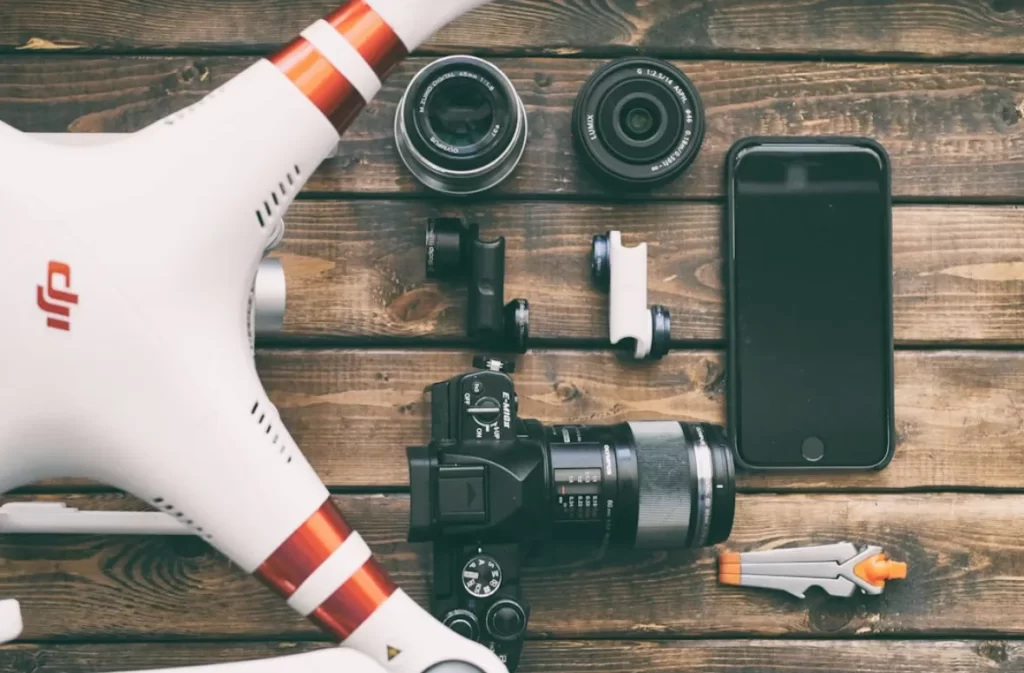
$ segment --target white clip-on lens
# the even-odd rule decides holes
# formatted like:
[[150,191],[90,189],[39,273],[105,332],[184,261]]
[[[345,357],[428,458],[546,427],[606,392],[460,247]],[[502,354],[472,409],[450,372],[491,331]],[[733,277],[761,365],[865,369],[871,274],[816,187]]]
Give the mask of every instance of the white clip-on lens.
[[658,305],[647,308],[647,243],[642,243],[631,249],[623,246],[620,231],[611,231],[606,235],[594,235],[592,251],[592,276],[596,286],[609,293],[609,337],[613,345],[630,339],[634,347],[634,358],[654,360],[662,358],[670,349],[670,313],[665,307]]

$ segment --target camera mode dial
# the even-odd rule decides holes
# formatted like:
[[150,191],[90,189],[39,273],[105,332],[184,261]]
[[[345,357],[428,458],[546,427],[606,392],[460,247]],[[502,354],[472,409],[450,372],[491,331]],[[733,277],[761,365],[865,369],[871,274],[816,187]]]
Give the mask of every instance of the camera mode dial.
[[486,598],[495,594],[501,586],[502,580],[502,568],[493,557],[483,554],[479,554],[470,559],[463,568],[462,577],[463,587],[468,594],[477,598]]

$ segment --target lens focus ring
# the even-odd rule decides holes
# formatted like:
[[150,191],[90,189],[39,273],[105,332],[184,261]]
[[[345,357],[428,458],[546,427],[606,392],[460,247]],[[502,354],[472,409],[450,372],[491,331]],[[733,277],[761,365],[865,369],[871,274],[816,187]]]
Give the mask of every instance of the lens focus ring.
[[708,546],[727,540],[733,524],[735,491],[732,453],[721,426],[655,421],[628,423],[636,451],[639,497],[635,547],[659,549]]
[[686,440],[679,422],[640,422],[628,424],[635,442],[639,479],[639,506],[636,539],[636,547],[662,549],[686,546],[689,535],[693,490],[690,486],[693,476],[690,461],[690,452],[685,450]]

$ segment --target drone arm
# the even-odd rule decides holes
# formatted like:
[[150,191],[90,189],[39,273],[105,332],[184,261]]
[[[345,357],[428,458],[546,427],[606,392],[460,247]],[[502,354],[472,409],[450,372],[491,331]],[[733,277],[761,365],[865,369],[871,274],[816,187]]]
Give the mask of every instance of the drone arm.
[[[280,673],[285,670],[291,673],[384,673],[384,669],[364,654],[350,649],[332,648],[309,653],[263,660],[151,671],[146,673]],[[18,600],[0,600],[0,645],[13,641],[20,636],[24,625]]]

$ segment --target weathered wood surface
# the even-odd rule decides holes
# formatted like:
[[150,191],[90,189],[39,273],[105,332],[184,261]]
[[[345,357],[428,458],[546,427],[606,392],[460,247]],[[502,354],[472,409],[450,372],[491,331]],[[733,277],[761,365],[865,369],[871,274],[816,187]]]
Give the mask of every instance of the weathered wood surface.
[[[712,2],[609,0],[581,3],[564,0],[501,0],[461,18],[429,42],[425,49],[444,52],[588,54],[639,49],[660,54],[861,55],[935,57],[975,56],[997,58],[1020,57],[1024,49],[1024,8],[1014,0],[925,0],[921,2],[870,3],[833,0],[794,3],[783,0],[719,0]],[[0,49],[193,50],[268,50],[288,41],[304,27],[340,4],[340,0],[238,0],[202,4],[187,0],[163,0],[159,2],[86,0],[71,5],[55,0],[6,0],[0,10]]]
[[[1024,610],[1019,589],[1024,579],[1024,495],[937,494],[740,495],[729,549],[746,550],[851,539],[883,545],[894,557],[909,562],[909,579],[892,583],[881,597],[831,598],[816,592],[803,601],[775,592],[717,586],[716,550],[657,552],[547,546],[526,565],[523,587],[532,603],[531,636],[575,639],[752,636],[871,637],[876,636],[991,637],[1024,635]],[[0,540],[0,595],[21,597],[27,614],[26,637],[29,641],[56,638],[225,638],[312,639],[321,635],[254,579],[247,577],[195,537],[162,539],[10,536]],[[407,496],[343,496],[337,501],[396,580],[418,600],[425,600],[429,558],[426,546],[405,543],[409,504]],[[131,507],[135,504],[115,496],[73,498],[75,507]]]
[[[506,236],[506,297],[527,297],[531,306],[531,336],[538,339],[608,344],[608,296],[595,288],[589,274],[592,235],[621,228],[626,244],[649,243],[649,301],[670,309],[675,340],[722,340],[725,328],[723,262],[721,253],[722,207],[713,204],[635,203],[626,205],[531,202],[476,204],[461,208],[418,201],[369,201],[301,201],[292,206],[284,245],[276,254],[284,259],[289,287],[285,329],[290,336],[326,336],[353,339],[466,341],[465,283],[441,283],[425,278],[425,219],[441,214],[465,216],[481,224],[483,237]],[[897,206],[894,211],[894,331],[897,344],[1024,344],[1024,206]]]
[[[1024,649],[1018,641],[903,641],[714,640],[703,641],[535,641],[527,644],[520,670],[556,673],[635,673],[643,671],[665,673],[803,673],[812,669],[834,673],[891,673],[894,669],[907,673],[935,673],[948,670],[960,673],[1018,673],[1024,666]],[[297,643],[161,644],[25,644],[0,648],[0,668],[11,673],[89,673],[231,662],[290,655],[330,646],[322,643]]]
[[[902,199],[951,198],[1011,202],[1024,202],[1024,69],[1016,65],[714,61],[692,61],[678,63],[693,79],[707,107],[708,129],[704,147],[689,174],[645,198],[704,198],[722,196],[724,156],[731,143],[750,135],[862,135],[877,138],[893,157],[893,192]],[[17,58],[0,59],[0,119],[23,130],[39,132],[78,131],[134,131],[195,101],[245,67],[252,58],[206,57]],[[602,61],[586,59],[502,59],[495,62],[508,73],[528,108],[531,138],[519,170],[491,195],[582,195],[607,199],[607,192],[576,164],[569,134],[570,111],[582,83]],[[427,59],[415,58],[401,66],[344,137],[340,158],[326,162],[308,186],[312,191],[351,194],[425,193],[398,160],[393,141],[393,116],[403,88]]]
[[[1024,436],[1024,355],[1010,352],[945,351],[933,352],[901,351],[896,354],[896,418],[898,445],[893,463],[881,472],[841,474],[821,473],[798,475],[740,475],[740,487],[771,489],[855,489],[960,488],[1020,489],[1024,482],[1024,461],[1018,459]],[[431,384],[471,370],[471,351],[339,350],[315,351],[261,351],[257,362],[265,385],[298,443],[328,485],[370,487],[407,485],[406,446],[424,443],[429,437],[430,404],[425,392]],[[520,415],[553,423],[611,423],[645,419],[673,419],[724,422],[726,382],[722,354],[712,351],[677,351],[655,364],[621,360],[609,352],[531,351],[513,376],[520,396]]]

